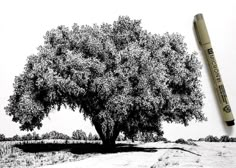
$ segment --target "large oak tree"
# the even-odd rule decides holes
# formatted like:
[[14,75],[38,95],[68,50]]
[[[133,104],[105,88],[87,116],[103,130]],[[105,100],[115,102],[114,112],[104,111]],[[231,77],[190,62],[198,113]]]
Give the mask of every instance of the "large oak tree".
[[6,108],[7,114],[13,117],[13,121],[21,123],[21,130],[32,130],[36,127],[40,129],[43,118],[47,116],[51,110],[56,108],[59,110],[62,105],[69,107],[73,110],[77,110],[83,113],[85,117],[90,119],[92,123],[95,127],[100,137],[105,145],[113,145],[118,135],[121,131],[131,137],[139,131],[144,132],[154,132],[160,135],[163,134],[161,127],[161,121],[181,123],[187,125],[190,120],[195,119],[199,121],[205,120],[202,110],[203,102],[203,96],[199,79],[201,75],[200,71],[201,67],[195,53],[189,53],[181,35],[176,33],[160,35],[149,33],[140,26],[140,20],[132,20],[128,17],[120,17],[112,24],[106,24],[89,26],[87,25],[79,26],[75,24],[71,30],[64,26],[60,26],[56,29],[47,32],[44,38],[44,45],[40,46],[36,55],[29,56],[23,73],[15,78],[14,87],[14,93],[10,97],[8,106]]

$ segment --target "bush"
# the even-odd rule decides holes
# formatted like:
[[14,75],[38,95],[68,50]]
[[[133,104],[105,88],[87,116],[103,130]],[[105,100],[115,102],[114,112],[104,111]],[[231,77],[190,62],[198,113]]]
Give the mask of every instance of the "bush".
[[41,139],[39,135],[40,134],[38,134],[35,132],[33,132],[32,137],[33,140],[40,140]]
[[230,142],[230,137],[226,135],[222,136],[221,136],[219,140],[221,142]]
[[42,134],[41,138],[44,139],[50,139],[50,137],[49,133],[45,133],[43,134]]
[[77,130],[72,133],[72,138],[76,140],[87,140],[87,138],[86,133],[82,130]]
[[230,140],[230,142],[236,142],[236,138],[235,137],[231,137]]
[[94,135],[93,136],[93,140],[100,140],[100,137],[96,134]]
[[5,141],[5,139],[6,139],[4,134],[0,134],[0,141]]
[[169,141],[167,139],[161,136],[156,136],[154,141],[157,142],[161,141],[165,142]]
[[13,141],[21,141],[22,140],[20,136],[18,135],[14,135],[12,138]]
[[25,135],[23,135],[21,139],[24,140],[33,140],[33,136],[29,133]]
[[196,146],[198,145],[196,144],[192,141],[193,140],[187,141],[182,138],[181,138],[177,140],[176,139],[175,143],[184,144]]
[[92,133],[89,133],[88,138],[88,140],[93,140],[93,136]]
[[218,137],[210,135],[205,138],[205,142],[219,142],[220,141]]
[[187,144],[189,143],[182,138],[179,139],[178,139],[174,142],[176,143],[183,144]]
[[189,142],[193,142],[197,140],[195,140],[190,138],[191,139],[186,140]]
[[205,138],[199,138],[198,141],[205,141]]
[[132,142],[134,140],[138,141],[149,142],[154,142],[155,140],[155,134],[151,132],[139,132],[132,138]]
[[42,133],[42,137],[41,135],[42,139],[63,139],[66,140],[71,138],[67,135],[62,133],[60,133],[56,131],[51,131],[51,132],[43,134]]

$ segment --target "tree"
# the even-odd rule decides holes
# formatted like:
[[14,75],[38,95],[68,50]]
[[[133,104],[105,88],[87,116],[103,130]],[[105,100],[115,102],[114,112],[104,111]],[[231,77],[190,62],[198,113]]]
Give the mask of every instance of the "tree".
[[72,138],[76,140],[87,140],[87,138],[86,133],[82,130],[77,130],[72,133]]
[[16,136],[15,134],[12,138],[13,141],[21,141],[22,140],[20,136],[16,134]]
[[202,113],[203,95],[200,85],[200,74],[201,65],[196,56],[196,53],[189,53],[181,35],[176,33],[172,34],[166,33],[162,35],[153,34],[149,33],[140,26],[141,20],[132,20],[128,17],[122,17],[112,24],[107,24],[88,26],[79,26],[75,24],[70,31],[66,26],[60,26],[56,29],[47,32],[44,38],[44,45],[39,47],[36,55],[29,56],[23,73],[15,78],[14,87],[14,93],[10,97],[8,106],[5,109],[8,115],[12,116],[13,121],[21,123],[21,130],[32,130],[36,127],[39,129],[42,125],[43,118],[48,116],[49,112],[56,107],[59,111],[62,105],[69,107],[73,110],[77,110],[83,113],[85,118],[89,118],[97,131],[104,145],[114,145],[116,139],[121,131],[128,137],[133,137],[138,131],[145,132],[152,132],[162,136],[163,132],[161,126],[162,121],[181,123],[187,126],[190,120],[202,121],[206,119]]
[[50,131],[52,132],[42,134],[41,138],[42,136],[42,139],[69,139],[71,138],[67,135],[62,133],[60,133],[56,131]]
[[23,135],[21,139],[24,140],[28,141],[29,140],[33,140],[33,136],[29,133],[25,135]]
[[35,140],[40,140],[40,138],[39,134],[38,134],[35,132],[33,132],[32,135],[32,139]]
[[88,140],[93,140],[93,136],[91,132],[90,132],[88,136]]
[[93,136],[93,140],[100,140],[99,136],[96,134],[94,135]]
[[207,142],[220,142],[219,138],[217,136],[209,135],[205,138],[206,143]]
[[41,138],[44,139],[50,139],[50,137],[49,133],[45,133],[43,134],[42,134]]
[[224,135],[220,137],[219,141],[222,142],[230,142],[230,137],[228,135]]
[[4,134],[0,134],[0,141],[5,141],[6,138]]

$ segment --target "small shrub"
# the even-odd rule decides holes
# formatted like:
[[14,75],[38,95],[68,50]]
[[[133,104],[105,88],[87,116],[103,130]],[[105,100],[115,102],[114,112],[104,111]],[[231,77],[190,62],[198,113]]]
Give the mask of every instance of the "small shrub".
[[14,141],[18,141],[22,140],[20,136],[18,135],[16,135],[12,137],[13,142]]
[[230,142],[236,142],[236,138],[235,137],[231,137],[230,140]]
[[181,138],[177,140],[176,139],[175,143],[183,144],[187,144],[189,143],[182,138]]
[[89,141],[93,140],[93,136],[91,132],[90,132],[87,138],[89,139],[87,140],[91,140]]
[[222,136],[221,136],[219,140],[221,142],[230,142],[230,137],[226,135]]
[[155,142],[164,141],[162,142],[166,142],[169,141],[165,138],[161,136],[156,136],[155,138]]
[[5,141],[5,139],[6,139],[4,134],[0,134],[0,141]]
[[197,140],[195,140],[190,138],[191,139],[186,140],[189,142],[193,142]]
[[72,133],[72,138],[75,140],[87,140],[87,138],[86,133],[82,130],[77,130]]
[[207,142],[219,142],[220,141],[218,137],[210,135],[206,137],[205,140]]
[[205,141],[205,138],[199,138],[198,141]]
[[100,137],[99,136],[95,134],[94,136],[93,134],[93,140],[100,140]]
[[181,138],[177,140],[176,139],[175,143],[184,144],[196,146],[198,145],[196,144],[192,141],[187,141]]

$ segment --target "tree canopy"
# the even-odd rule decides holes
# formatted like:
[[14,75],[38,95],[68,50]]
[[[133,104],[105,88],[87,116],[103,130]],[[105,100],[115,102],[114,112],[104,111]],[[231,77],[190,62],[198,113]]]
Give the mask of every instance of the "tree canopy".
[[141,20],[133,20],[126,16],[121,16],[112,24],[105,23],[99,26],[95,24],[92,26],[85,25],[79,26],[76,24],[70,29],[64,26],[60,26],[47,32],[44,38],[44,45],[38,47],[38,53],[34,55],[29,56],[26,64],[23,73],[15,77],[14,88],[14,93],[10,97],[8,106],[5,108],[8,115],[13,116],[13,121],[21,123],[20,129],[25,130],[33,130],[35,127],[40,128],[42,125],[41,121],[47,116],[51,110],[56,108],[59,110],[62,105],[69,107],[73,110],[77,110],[83,113],[85,117],[90,119],[92,123],[95,127],[100,137],[105,144],[113,143],[121,131],[131,137],[139,131],[146,132],[155,132],[160,135],[163,134],[161,127],[161,121],[181,123],[187,125],[190,120],[195,119],[199,121],[205,120],[202,110],[203,102],[203,94],[201,90],[200,80],[201,72],[200,74],[201,65],[196,56],[196,53],[189,53],[183,36],[177,33],[170,34],[166,33],[162,35],[152,34],[141,28]]

